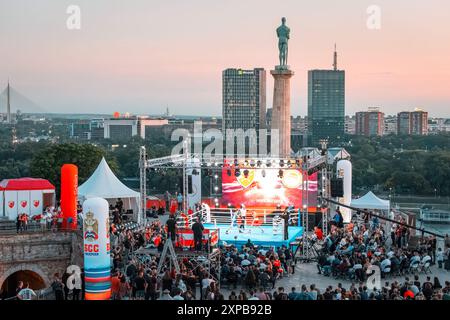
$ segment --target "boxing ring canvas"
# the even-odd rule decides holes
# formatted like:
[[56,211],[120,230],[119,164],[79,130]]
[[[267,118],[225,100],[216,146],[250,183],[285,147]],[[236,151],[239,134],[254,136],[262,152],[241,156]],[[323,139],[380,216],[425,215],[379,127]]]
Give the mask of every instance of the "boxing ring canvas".
[[269,225],[253,226],[246,226],[243,232],[239,232],[239,228],[230,228],[230,224],[219,224],[207,223],[203,226],[208,229],[217,229],[219,232],[219,245],[224,245],[225,243],[229,245],[234,245],[238,248],[247,243],[249,238],[254,245],[265,247],[279,247],[283,245],[289,246],[290,243],[295,241],[297,238],[302,236],[304,228],[296,226],[288,226],[288,240],[283,240],[283,232],[275,233],[274,235],[273,226]]

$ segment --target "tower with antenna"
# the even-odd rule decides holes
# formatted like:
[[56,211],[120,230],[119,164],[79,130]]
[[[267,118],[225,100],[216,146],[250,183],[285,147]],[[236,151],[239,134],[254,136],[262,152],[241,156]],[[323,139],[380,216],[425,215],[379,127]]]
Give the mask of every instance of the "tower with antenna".
[[334,48],[334,52],[333,67],[334,71],[337,71],[337,53],[336,44],[335,42]]
[[10,87],[9,80],[8,78],[7,90],[6,95],[7,93],[7,116],[6,120],[8,124],[11,124],[12,122],[11,112],[10,99]]

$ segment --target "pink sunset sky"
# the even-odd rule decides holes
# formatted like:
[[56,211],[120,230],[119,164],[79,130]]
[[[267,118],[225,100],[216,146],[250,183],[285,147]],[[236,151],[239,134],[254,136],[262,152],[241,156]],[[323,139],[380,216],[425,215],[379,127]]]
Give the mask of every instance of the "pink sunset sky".
[[[277,40],[275,32],[283,15],[287,18],[287,24],[291,29],[291,39],[289,43],[289,64],[296,74],[292,80],[292,115],[305,115],[307,108],[307,69],[331,68],[334,43],[338,44],[339,68],[346,70],[346,114],[352,114],[371,106],[379,106],[387,115],[421,106],[433,116],[450,117],[450,0],[344,0],[289,1],[247,0],[87,0],[83,1],[71,0],[1,0],[0,5],[0,86],[5,88],[8,77],[16,89],[49,112],[78,113],[111,113],[115,111],[143,114],[161,114],[168,105],[172,113],[188,115],[221,115],[221,70],[230,67],[244,68],[263,67],[270,71],[278,62]],[[66,10],[69,5],[78,5],[81,9],[81,30],[67,30],[66,23],[68,16]],[[366,25],[368,17],[366,10],[371,4],[381,7],[381,30],[369,30]],[[272,101],[273,81],[268,73],[267,92],[268,108]]]

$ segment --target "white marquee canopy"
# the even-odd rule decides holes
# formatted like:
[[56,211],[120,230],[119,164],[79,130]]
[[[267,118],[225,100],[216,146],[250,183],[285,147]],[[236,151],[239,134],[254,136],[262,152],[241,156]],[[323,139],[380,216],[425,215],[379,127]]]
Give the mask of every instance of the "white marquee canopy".
[[125,200],[124,202],[125,207],[132,209],[137,213],[140,205],[140,193],[133,190],[124,185],[115,175],[110,168],[103,157],[100,163],[94,172],[87,181],[82,184],[78,189],[78,197],[83,200],[94,197],[100,197],[107,200],[111,200],[120,198],[125,199],[129,199],[128,204]]
[[377,197],[373,192],[369,191],[367,194],[357,199],[352,199],[351,204],[352,207],[354,207],[362,209],[385,210],[390,210],[390,201],[388,200],[384,200]]

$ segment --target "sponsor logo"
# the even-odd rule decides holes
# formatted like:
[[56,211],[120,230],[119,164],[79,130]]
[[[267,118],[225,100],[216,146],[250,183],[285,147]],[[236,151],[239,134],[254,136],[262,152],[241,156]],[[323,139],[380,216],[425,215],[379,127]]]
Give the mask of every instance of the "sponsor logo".
[[86,213],[86,218],[85,218],[83,223],[84,227],[84,239],[89,242],[92,242],[98,239],[98,220],[94,218],[94,214],[90,211]]

